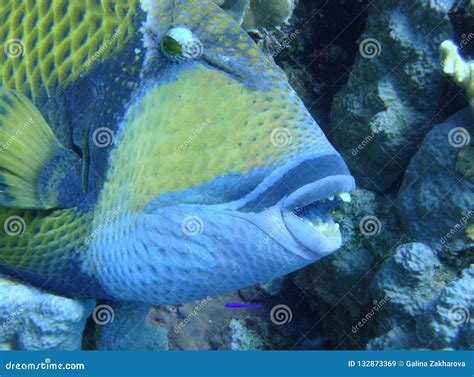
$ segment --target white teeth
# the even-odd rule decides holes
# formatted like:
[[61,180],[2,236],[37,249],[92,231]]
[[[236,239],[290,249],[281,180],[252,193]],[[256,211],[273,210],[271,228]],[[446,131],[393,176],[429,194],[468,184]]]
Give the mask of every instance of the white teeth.
[[341,193],[338,193],[337,196],[344,202],[350,203],[351,201],[351,197],[349,193],[345,192]]
[[331,224],[323,222],[313,227],[319,232],[327,236],[332,236],[336,234],[338,232],[339,228],[339,224],[337,223]]

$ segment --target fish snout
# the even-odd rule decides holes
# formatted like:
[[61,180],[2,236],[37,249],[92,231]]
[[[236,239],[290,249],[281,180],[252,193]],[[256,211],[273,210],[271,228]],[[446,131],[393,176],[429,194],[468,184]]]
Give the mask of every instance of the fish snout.
[[[337,250],[342,245],[342,239],[338,224],[331,217],[328,212],[337,206],[351,201],[350,192],[355,189],[355,180],[350,174],[344,161],[335,150],[326,154],[301,156],[289,162],[277,171],[270,175],[264,182],[245,198],[244,203],[239,210],[248,213],[254,213],[256,219],[259,215],[263,218],[257,222],[279,242],[284,243],[286,248],[298,254],[314,260],[319,259]],[[271,211],[271,218],[280,217],[278,221],[287,232],[274,232],[266,226],[265,221],[269,224],[268,215]],[[291,236],[292,242],[287,239]]]

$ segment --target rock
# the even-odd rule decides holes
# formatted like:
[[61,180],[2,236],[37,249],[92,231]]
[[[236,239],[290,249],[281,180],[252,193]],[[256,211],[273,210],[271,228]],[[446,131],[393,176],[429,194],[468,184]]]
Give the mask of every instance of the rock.
[[[323,301],[331,305],[342,302],[348,305],[354,305],[354,297],[347,294],[347,287],[353,287],[352,294],[357,297],[357,306],[370,301],[368,287],[373,277],[371,268],[387,257],[391,247],[401,243],[405,239],[393,212],[385,208],[383,201],[373,193],[359,188],[351,194],[352,202],[333,210],[332,215],[335,221],[340,224],[344,241],[343,245],[337,252],[306,268],[296,273],[295,278],[300,286],[311,287],[307,292],[318,298],[315,302]],[[315,277],[324,282],[324,284],[314,283]],[[359,310],[354,310],[355,314]]]
[[414,344],[418,344],[418,340],[413,332],[407,331],[400,327],[395,327],[383,335],[379,337],[373,339],[369,341],[366,348],[370,350],[379,350],[402,349],[410,349],[414,348]]
[[462,277],[449,283],[441,292],[438,298],[432,302],[428,311],[417,320],[416,331],[418,337],[422,343],[430,345],[430,348],[442,348],[471,349],[474,339],[474,264],[464,271]]
[[0,278],[0,349],[29,350],[77,350],[81,348],[82,338],[82,333],[85,327],[86,320],[95,306],[94,300],[75,300],[51,294],[30,286],[24,285]]
[[[306,299],[312,310],[308,311],[307,306],[301,313],[294,312],[294,318],[320,318],[324,316],[325,320],[320,322],[314,334],[323,338],[327,347],[358,348],[377,334],[377,321],[369,321],[362,330],[347,336],[353,326],[359,322],[374,306],[373,295],[370,289],[374,276],[384,260],[394,254],[396,246],[407,242],[408,238],[404,233],[393,210],[393,198],[378,196],[369,191],[358,189],[351,193],[352,201],[334,209],[331,215],[340,226],[344,242],[342,247],[337,252],[306,268],[293,274],[292,279],[299,290],[305,293],[300,295]],[[339,323],[334,327],[332,323]]]
[[463,51],[463,56],[474,56],[474,46],[471,42],[474,37],[474,3],[470,0],[456,0],[456,3],[450,13],[450,18],[457,37],[456,40]]
[[384,297],[385,303],[379,313],[379,335],[375,338],[368,342],[367,349],[444,349],[448,348],[459,349],[468,349],[472,346],[474,337],[472,316],[474,312],[474,265],[465,270],[461,278],[453,277],[453,272],[448,272],[449,266],[442,264],[433,251],[428,246],[418,243],[411,243],[399,247],[395,255],[387,260],[377,274],[372,286],[374,297]]
[[256,284],[245,288],[243,288],[238,291],[240,298],[246,302],[256,302],[264,300],[270,297],[278,294],[281,290],[285,280],[284,276],[281,278],[273,279],[273,280]]
[[443,123],[434,127],[426,137],[418,151],[411,161],[406,171],[403,183],[399,193],[398,204],[398,213],[402,224],[406,231],[416,240],[427,244],[439,251],[459,253],[474,243],[466,236],[467,224],[474,219],[474,182],[468,175],[464,175],[456,169],[457,156],[461,149],[469,144],[470,135],[474,135],[474,129],[468,108],[451,117]]
[[[100,336],[97,348],[103,350],[168,350],[168,342],[167,331],[149,316],[151,306],[135,304],[118,304],[108,305],[103,305],[102,310],[106,310],[109,313],[106,321],[99,320],[95,320],[100,330]],[[100,316],[99,312],[95,312],[97,318]]]
[[439,70],[440,66],[438,48],[441,42],[451,36],[452,32],[447,15],[454,1],[404,0],[375,0],[370,8],[366,29],[359,41],[360,55],[356,60],[346,85],[334,98],[332,109],[332,124],[335,145],[345,158],[359,185],[370,190],[386,190],[393,186],[416,151],[418,144],[431,126],[431,121],[436,115],[436,104],[440,102],[445,79]]
[[441,264],[432,249],[422,243],[409,243],[398,247],[394,256],[386,260],[376,275],[372,283],[372,291],[374,299],[387,301],[383,307],[383,314],[379,320],[385,328],[393,328],[410,320],[414,320],[423,313],[428,303],[440,289],[440,284],[435,278],[435,271]]

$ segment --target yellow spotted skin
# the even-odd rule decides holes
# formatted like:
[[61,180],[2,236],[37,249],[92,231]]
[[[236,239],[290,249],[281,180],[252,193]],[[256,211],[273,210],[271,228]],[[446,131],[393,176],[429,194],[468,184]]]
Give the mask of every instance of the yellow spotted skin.
[[[195,68],[180,71],[177,80],[156,86],[147,92],[131,110],[123,126],[123,133],[118,148],[111,153],[108,176],[99,200],[98,207],[101,211],[111,210],[120,206],[123,210],[139,211],[151,200],[162,194],[190,188],[213,179],[235,173],[244,174],[253,168],[275,164],[303,146],[318,144],[314,130],[303,127],[306,115],[301,113],[298,97],[291,99],[277,91],[265,93],[250,90],[224,73],[199,65]],[[279,128],[286,128],[291,134],[291,143],[283,148],[276,147],[272,141],[272,132]]]
[[2,50],[0,57],[0,77],[3,86],[16,89],[31,97],[37,97],[43,88],[50,90],[57,87],[62,88],[75,79],[83,72],[88,72],[97,62],[101,62],[114,52],[121,50],[135,32],[132,20],[139,6],[139,0],[0,0],[0,43]]
[[76,209],[42,211],[11,209],[3,208],[0,214],[0,222],[3,226],[0,230],[0,265],[27,273],[32,273],[41,277],[59,279],[64,272],[65,266],[71,262],[71,252],[82,250],[91,231],[91,214],[83,213]]
[[[265,56],[242,30],[212,2],[189,0],[143,0],[154,5],[145,25],[158,40],[171,27],[187,27],[202,41],[204,49],[202,58],[173,65],[151,47],[143,59],[119,61],[119,55],[104,61],[118,50],[129,57],[134,55],[140,36],[134,28],[133,16],[139,7],[139,0],[0,0],[0,40],[4,48],[8,41],[17,39],[24,42],[24,54],[14,58],[0,53],[0,85],[20,91],[33,99],[56,88],[63,88],[96,65],[91,75],[97,78],[95,84],[107,94],[92,103],[98,111],[97,117],[84,117],[80,127],[120,126],[106,165],[98,158],[99,152],[90,154],[90,167],[103,167],[103,185],[96,198],[91,195],[85,205],[59,210],[46,206],[44,210],[1,208],[0,214],[0,271],[69,295],[79,295],[85,291],[89,297],[107,298],[115,283],[132,291],[145,275],[135,274],[129,267],[129,261],[151,258],[152,254],[134,254],[136,238],[141,235],[143,250],[154,249],[154,235],[150,239],[142,226],[149,213],[143,208],[152,201],[161,199],[168,193],[179,193],[207,183],[219,185],[222,193],[241,178],[257,185],[270,174],[296,160],[309,150],[329,150],[326,139],[288,83],[285,74]],[[130,106],[129,76],[140,70],[140,85]],[[281,148],[272,133],[279,130],[289,135],[289,141]],[[12,236],[5,226],[16,219],[24,231]],[[69,118],[82,118],[82,110],[67,107]],[[13,178],[7,181],[12,195],[20,193]],[[113,60],[124,76],[113,77],[118,72],[107,64]],[[24,196],[32,202],[33,192],[22,188]],[[218,196],[218,190],[204,190],[203,195]],[[104,269],[113,276],[111,280],[102,280]],[[232,185],[227,179],[222,185],[220,179],[231,176]],[[35,176],[24,167],[25,177]],[[77,95],[76,88],[71,87],[70,94]]]
[[155,1],[155,6],[148,11],[149,15],[148,23],[154,27],[153,32],[158,36],[162,35],[170,28],[180,26],[189,28],[204,44],[206,59],[225,70],[231,72],[239,78],[246,81],[248,87],[255,89],[280,86],[280,89],[289,90],[290,88],[285,75],[281,69],[273,63],[272,59],[266,56],[246,33],[244,33],[238,24],[219,9],[217,5],[209,1],[191,0],[177,0],[175,1]]

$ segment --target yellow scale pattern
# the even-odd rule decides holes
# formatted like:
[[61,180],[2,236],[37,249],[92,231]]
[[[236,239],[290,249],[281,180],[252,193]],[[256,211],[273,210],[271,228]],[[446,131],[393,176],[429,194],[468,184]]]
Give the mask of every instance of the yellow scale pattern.
[[3,224],[0,235],[0,264],[7,267],[36,274],[42,277],[50,277],[60,272],[62,268],[70,259],[70,254],[75,250],[80,250],[89,235],[92,214],[79,213],[77,209],[46,211],[23,210],[2,208],[0,215],[0,224]]
[[[231,173],[246,173],[252,168],[267,165],[279,161],[298,149],[316,143],[314,132],[303,127],[306,115],[300,111],[299,102],[296,96],[290,101],[278,91],[265,93],[249,90],[244,85],[221,72],[200,66],[200,68],[181,72],[176,81],[156,87],[148,91],[138,104],[134,105],[123,125],[124,132],[118,148],[112,152],[109,174],[100,197],[97,210],[105,212],[119,207],[125,210],[137,211],[142,209],[148,202],[163,193],[176,192]],[[278,127],[285,127],[291,132],[292,142],[288,147],[278,148],[271,141],[272,131]]]
[[44,86],[48,90],[58,87],[64,87],[82,73],[90,70],[96,62],[104,61],[112,52],[120,50],[135,32],[132,20],[138,8],[138,0],[0,0],[0,43],[3,50],[0,56],[0,73],[2,85],[11,88],[17,89],[31,97],[37,97]]

